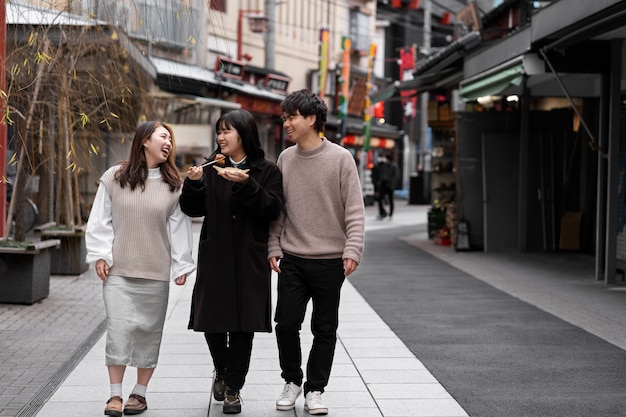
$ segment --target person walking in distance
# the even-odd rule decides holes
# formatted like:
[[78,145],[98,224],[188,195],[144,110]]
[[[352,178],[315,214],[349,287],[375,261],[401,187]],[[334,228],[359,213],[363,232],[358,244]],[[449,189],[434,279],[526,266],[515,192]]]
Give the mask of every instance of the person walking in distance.
[[[192,255],[192,231],[190,219],[183,214],[178,203],[182,182],[174,163],[175,149],[174,135],[170,126],[161,122],[152,121],[141,124],[136,130],[128,160],[108,169],[102,176],[87,223],[86,234],[87,263],[95,263],[95,272],[103,282],[103,295],[107,322],[106,355],[111,394],[104,411],[104,415],[117,416],[139,414],[147,410],[146,390],[157,364],[168,301],[170,278],[178,285],[184,285],[189,274],[196,270]],[[137,367],[137,382],[126,403],[122,407],[122,384],[126,366]]]
[[[372,172],[372,177],[375,187],[375,193],[378,204],[379,210],[378,220],[381,220],[388,216],[391,220],[394,210],[394,190],[398,177],[398,169],[396,165],[392,160],[392,154],[383,154]],[[388,212],[386,208],[387,204],[390,207]]]
[[180,200],[183,212],[192,217],[204,216],[199,243],[197,280],[193,291],[189,328],[204,333],[214,363],[213,397],[218,401],[223,401],[223,413],[228,414],[240,413],[242,405],[240,394],[249,368],[254,332],[271,332],[271,271],[267,261],[267,243],[270,222],[277,218],[283,207],[282,176],[276,164],[266,159],[260,143],[257,127],[252,114],[244,110],[235,110],[222,115],[216,124],[218,150],[209,160],[224,158],[224,167],[218,165],[189,168]]
[[[279,359],[285,386],[276,403],[277,410],[291,410],[304,389],[306,410],[310,414],[327,414],[329,409],[322,401],[322,394],[329,381],[337,338],[338,314],[341,288],[345,278],[356,270],[362,256],[364,245],[364,205],[357,168],[349,151],[322,136],[327,114],[327,106],[321,98],[306,90],[299,90],[288,95],[281,104],[284,128],[290,140],[297,144],[284,150],[279,156],[277,163],[283,175],[283,187],[285,198],[285,210],[271,226],[268,257],[271,268],[278,273],[278,297],[275,318]],[[300,332],[309,300],[313,303],[311,327],[314,339],[306,367],[306,381],[303,386],[302,358]]]

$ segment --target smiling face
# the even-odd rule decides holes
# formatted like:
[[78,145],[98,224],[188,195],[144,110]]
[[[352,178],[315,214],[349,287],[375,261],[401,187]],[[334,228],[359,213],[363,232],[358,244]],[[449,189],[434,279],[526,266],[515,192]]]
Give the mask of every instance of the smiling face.
[[226,123],[222,123],[217,133],[217,142],[220,148],[220,153],[230,157],[235,161],[241,161],[246,156],[239,133],[235,128]]
[[148,168],[157,168],[161,163],[165,162],[173,151],[172,139],[169,130],[162,126],[158,126],[154,131],[149,138],[144,141],[143,145]]
[[319,134],[315,128],[316,115],[302,116],[298,111],[294,114],[283,113],[283,127],[288,136],[289,140],[297,144],[302,149],[311,149],[317,146],[322,142]]
[[317,134],[312,128],[316,118],[313,116],[304,117],[298,111],[294,114],[283,114],[283,127],[289,138],[293,142],[298,143],[313,132],[316,136]]

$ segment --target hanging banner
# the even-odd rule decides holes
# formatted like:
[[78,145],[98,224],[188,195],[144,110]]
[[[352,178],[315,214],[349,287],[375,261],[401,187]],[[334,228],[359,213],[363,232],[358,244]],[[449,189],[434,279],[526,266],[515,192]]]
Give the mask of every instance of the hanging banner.
[[370,93],[372,85],[371,81],[373,72],[374,63],[376,52],[376,45],[372,43],[369,50],[367,73],[366,84],[366,91],[364,107],[364,143],[363,148],[366,152],[370,147],[371,127],[371,106]]
[[329,29],[324,27],[320,29],[320,48],[319,81],[319,96],[323,99],[325,96],[327,80],[328,70],[328,57],[329,35]]
[[[399,80],[401,81],[408,81],[414,79],[415,63],[415,47],[404,47],[400,52],[400,57]],[[404,112],[404,122],[416,116],[417,96],[417,90],[404,90],[400,92],[402,105]]]
[[339,81],[340,86],[339,93],[339,99],[338,118],[340,122],[340,128],[338,132],[340,139],[345,135],[346,120],[348,113],[348,106],[350,90],[350,65],[351,39],[345,36],[342,39],[342,46],[343,54],[341,67],[342,67],[341,75]]

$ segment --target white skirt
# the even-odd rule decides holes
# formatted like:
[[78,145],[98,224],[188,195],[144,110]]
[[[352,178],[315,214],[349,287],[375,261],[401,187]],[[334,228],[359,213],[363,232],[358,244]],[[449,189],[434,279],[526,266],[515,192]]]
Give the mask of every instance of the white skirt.
[[156,367],[158,359],[167,307],[169,292],[169,282],[144,279],[136,279],[117,276],[109,276],[103,286],[103,296],[107,319],[106,356],[106,365],[123,365],[141,368],[152,368]]

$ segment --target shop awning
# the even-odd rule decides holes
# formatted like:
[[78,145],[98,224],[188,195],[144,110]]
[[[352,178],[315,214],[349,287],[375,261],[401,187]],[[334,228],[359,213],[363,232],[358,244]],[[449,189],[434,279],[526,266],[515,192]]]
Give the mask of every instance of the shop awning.
[[514,86],[519,86],[523,79],[525,73],[523,63],[519,63],[507,68],[502,69],[475,79],[464,80],[460,86],[460,94],[463,99],[468,100],[474,100],[479,97],[486,96],[497,95],[509,87]]
[[206,68],[151,56],[150,60],[155,67],[159,76],[184,80],[188,80],[197,83],[209,85],[215,88],[224,88],[251,96],[279,102],[283,100],[286,95],[263,89],[253,85],[230,80],[226,78],[218,78],[212,70]]
[[[398,129],[396,126],[385,123],[386,124],[379,124],[372,120],[371,129],[371,137],[377,137],[392,140],[399,138],[404,132]],[[364,132],[363,118],[357,118],[353,116],[349,116],[345,121],[346,135],[352,134],[358,136],[362,135]],[[333,131],[339,127],[339,120],[334,114],[328,114],[326,125],[326,130]]]
[[[416,90],[420,93],[436,90],[459,82],[462,78],[462,71],[449,68],[436,73],[419,76],[411,80],[402,82],[397,81],[389,85],[372,95],[370,103],[374,104],[380,101],[392,100],[401,98],[398,92],[409,90]],[[402,98],[407,98],[407,96],[403,96]]]
[[230,110],[241,108],[241,104],[234,102],[213,98],[190,95],[191,94],[177,94],[164,91],[158,91],[151,94],[151,97],[158,99],[164,99],[176,101],[182,104],[191,105],[204,106],[212,108],[218,108]]
[[546,75],[544,61],[535,53],[527,52],[498,65],[467,78],[460,82],[460,94],[461,98],[467,101],[471,101],[483,96],[510,94],[517,94],[521,93],[519,86],[520,86],[525,76],[535,79]]

